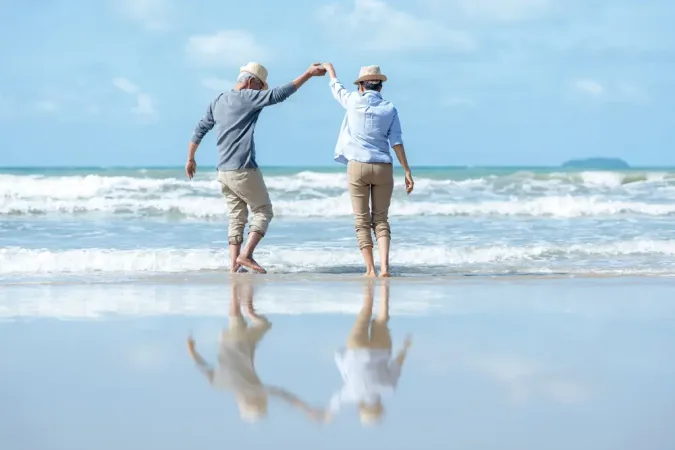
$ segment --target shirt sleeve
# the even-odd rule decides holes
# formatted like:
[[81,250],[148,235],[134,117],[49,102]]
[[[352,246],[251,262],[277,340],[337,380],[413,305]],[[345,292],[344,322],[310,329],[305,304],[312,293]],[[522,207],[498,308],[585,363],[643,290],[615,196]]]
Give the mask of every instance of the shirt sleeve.
[[337,78],[331,79],[329,85],[331,89],[333,96],[345,109],[348,108],[351,97],[355,93],[347,91],[347,90]]
[[244,95],[254,108],[259,109],[280,103],[284,101],[297,91],[295,86],[292,82],[282,86],[276,87],[270,90],[243,90]]
[[391,386],[396,387],[401,374],[401,370],[402,368],[400,364],[395,360],[392,360],[389,365],[389,371]]
[[392,148],[396,145],[403,145],[401,124],[400,123],[398,112],[395,108],[394,110],[394,116],[388,132],[387,136],[389,143]]
[[341,391],[334,393],[330,400],[329,407],[330,412],[335,413],[336,413],[340,410],[342,401],[342,391]]
[[213,115],[213,109],[217,100],[217,99],[210,103],[204,115],[195,128],[191,140],[192,143],[196,144],[200,144],[205,135],[214,127],[215,121]]
[[198,370],[208,379],[209,383],[213,384],[214,380],[214,375],[215,375],[213,367],[206,363],[204,364],[198,364],[196,365]]

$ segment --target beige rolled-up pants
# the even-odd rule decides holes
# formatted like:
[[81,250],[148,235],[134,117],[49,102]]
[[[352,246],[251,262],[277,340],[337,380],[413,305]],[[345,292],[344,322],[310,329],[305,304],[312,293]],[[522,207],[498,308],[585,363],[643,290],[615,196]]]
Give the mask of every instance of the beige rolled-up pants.
[[248,206],[253,214],[249,228],[249,232],[257,232],[264,236],[273,217],[273,210],[267,187],[266,186],[260,168],[222,171],[218,171],[218,179],[221,184],[221,190],[227,202],[229,214],[229,221],[228,240],[230,244],[241,244],[243,240],[244,229],[248,219]]
[[349,161],[347,170],[350,196],[352,203],[358,244],[360,249],[373,246],[371,230],[374,230],[376,239],[383,237],[390,237],[390,227],[388,221],[388,214],[394,185],[392,164],[378,163],[363,163],[356,161]]

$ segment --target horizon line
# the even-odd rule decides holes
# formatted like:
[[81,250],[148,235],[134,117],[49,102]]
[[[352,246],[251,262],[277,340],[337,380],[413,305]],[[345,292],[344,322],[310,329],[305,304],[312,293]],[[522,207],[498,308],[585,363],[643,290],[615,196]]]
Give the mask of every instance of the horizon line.
[[[5,170],[56,170],[73,169],[77,170],[90,169],[114,170],[117,169],[147,169],[151,170],[166,169],[183,169],[183,165],[62,165],[36,166],[18,165],[16,166],[0,166],[0,171]],[[518,168],[547,169],[553,168],[572,169],[602,170],[602,168],[566,167],[562,164],[554,165],[537,165],[511,164],[509,165],[411,165],[411,168],[422,169],[507,169]],[[261,169],[315,169],[338,168],[333,164],[329,165],[272,165],[260,166]],[[662,169],[669,168],[667,169],[675,168],[675,165],[650,165],[632,166],[625,168],[619,168],[607,167],[608,170]],[[215,170],[217,169],[216,165],[201,166]]]

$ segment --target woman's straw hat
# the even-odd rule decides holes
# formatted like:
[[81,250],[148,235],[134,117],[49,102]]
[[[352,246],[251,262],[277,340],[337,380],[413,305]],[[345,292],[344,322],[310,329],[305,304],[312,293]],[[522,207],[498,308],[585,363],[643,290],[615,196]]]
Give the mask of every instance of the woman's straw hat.
[[359,77],[353,84],[358,84],[365,81],[387,81],[387,77],[381,73],[380,67],[376,65],[370,66],[365,66],[360,69]]

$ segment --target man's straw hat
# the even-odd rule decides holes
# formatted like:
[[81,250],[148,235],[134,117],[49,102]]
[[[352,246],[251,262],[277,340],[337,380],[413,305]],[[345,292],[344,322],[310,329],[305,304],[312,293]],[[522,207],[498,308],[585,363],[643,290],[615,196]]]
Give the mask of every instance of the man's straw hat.
[[360,69],[359,77],[353,84],[358,84],[365,81],[387,81],[387,77],[381,73],[380,67],[376,65],[370,66],[365,66]]
[[266,68],[260,64],[255,62],[249,62],[244,66],[240,68],[240,73],[243,72],[249,73],[259,79],[263,84],[263,89],[267,91],[268,87],[267,80],[268,72]]

